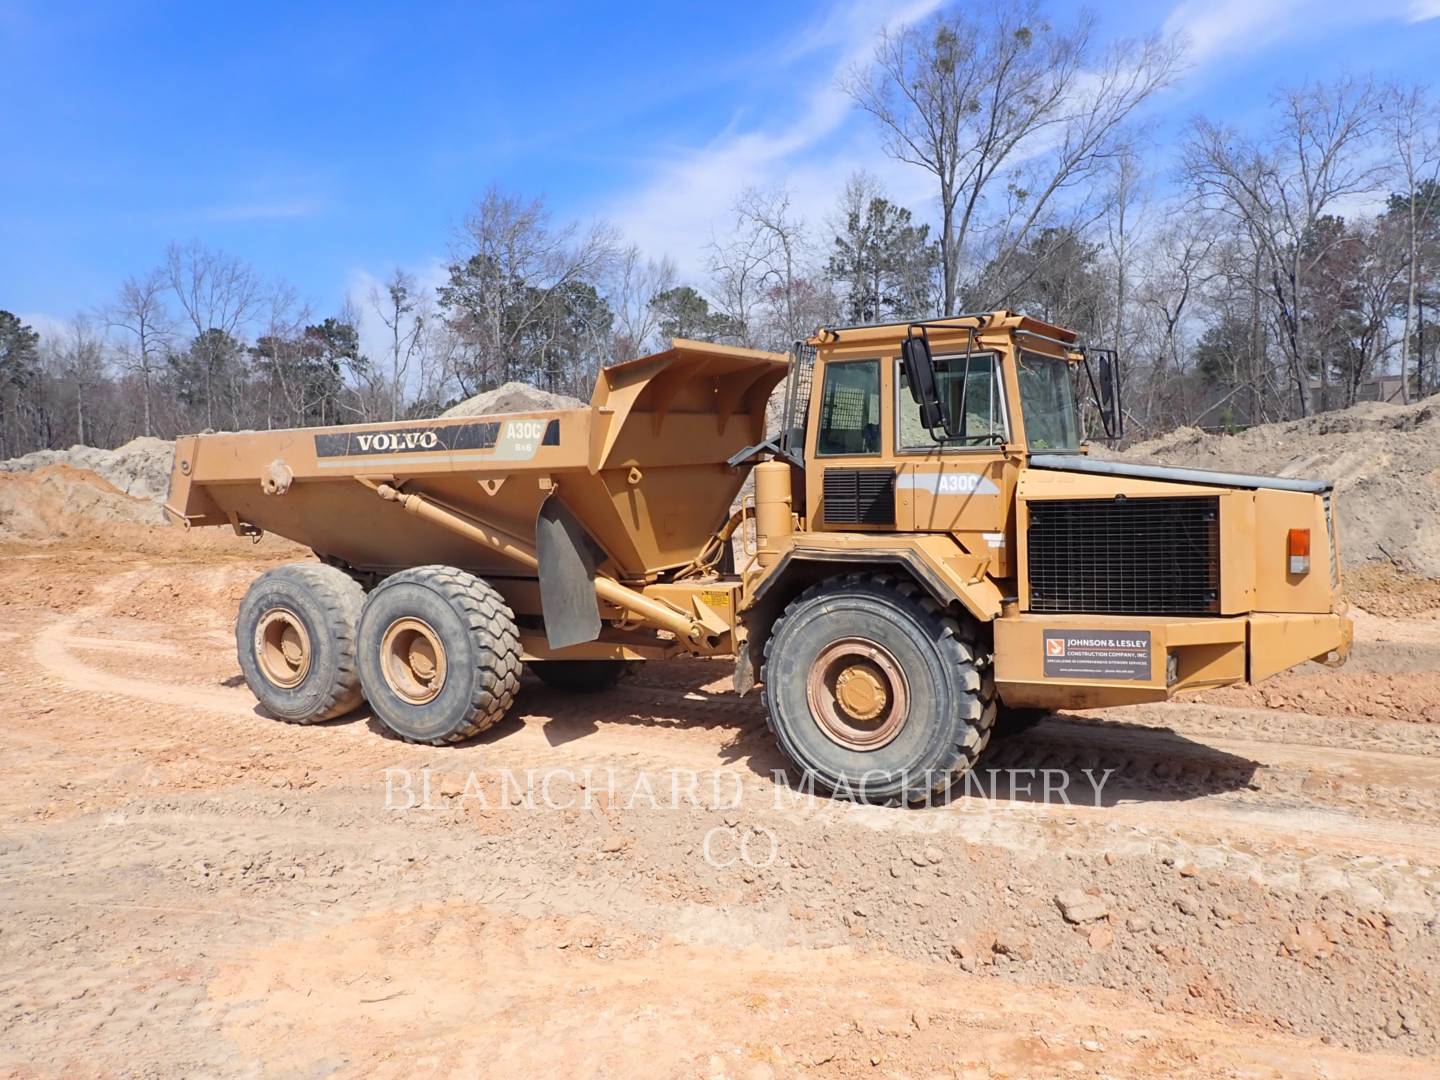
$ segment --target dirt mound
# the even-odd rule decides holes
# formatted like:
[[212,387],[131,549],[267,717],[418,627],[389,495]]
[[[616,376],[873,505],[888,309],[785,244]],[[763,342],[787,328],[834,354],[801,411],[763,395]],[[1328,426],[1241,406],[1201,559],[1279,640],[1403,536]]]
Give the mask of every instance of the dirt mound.
[[57,466],[86,470],[103,479],[110,487],[123,494],[157,503],[163,502],[167,492],[174,454],[174,441],[141,436],[113,450],[77,445],[63,451],[43,450],[0,462],[0,473],[25,473]]
[[31,471],[0,475],[0,540],[96,535],[117,524],[160,524],[165,520],[156,502],[127,495],[95,473],[65,464],[54,464]]
[[518,381],[512,381],[492,390],[483,392],[457,404],[439,414],[441,418],[480,416],[532,411],[583,408],[585,403],[576,398],[548,392]]
[[1320,478],[1334,481],[1343,559],[1350,565],[1381,561],[1429,578],[1440,578],[1440,532],[1433,527],[1440,518],[1440,401],[1430,399],[1409,405],[1369,403],[1304,419],[1254,427],[1236,435],[1209,434],[1193,428],[1182,428],[1107,457],[1140,462],[1292,477]]

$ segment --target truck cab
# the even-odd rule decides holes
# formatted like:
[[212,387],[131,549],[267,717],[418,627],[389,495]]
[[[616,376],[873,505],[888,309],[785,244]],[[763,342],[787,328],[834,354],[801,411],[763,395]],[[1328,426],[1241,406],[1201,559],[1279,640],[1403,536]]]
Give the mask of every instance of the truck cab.
[[1081,418],[1082,401],[1111,431],[1119,428],[1111,355],[1099,367],[1074,332],[1008,311],[927,322],[821,330],[806,344],[792,377],[814,389],[787,395],[785,424],[793,478],[791,532],[785,534],[762,494],[780,486],[756,476],[762,569],[746,591],[757,605],[775,588],[789,595],[842,556],[892,567],[922,585],[933,600],[980,625],[1001,711],[1104,706],[1163,700],[1175,694],[1265,677],[1311,658],[1340,663],[1350,648],[1330,487],[1328,482],[1145,466],[1091,456]]

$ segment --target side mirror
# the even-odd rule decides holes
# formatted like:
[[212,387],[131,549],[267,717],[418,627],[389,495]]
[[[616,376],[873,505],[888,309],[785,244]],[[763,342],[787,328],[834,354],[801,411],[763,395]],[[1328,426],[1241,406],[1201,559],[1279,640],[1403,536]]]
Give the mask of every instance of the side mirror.
[[1123,411],[1121,407],[1118,356],[1113,350],[1106,350],[1099,355],[1099,402],[1103,415],[1106,430],[1112,440],[1120,438],[1123,434]]
[[910,336],[902,342],[901,353],[902,363],[912,399],[919,405],[921,422],[929,430],[943,429],[950,434],[950,425],[944,401],[940,398],[935,373],[933,357],[928,341],[922,336]]

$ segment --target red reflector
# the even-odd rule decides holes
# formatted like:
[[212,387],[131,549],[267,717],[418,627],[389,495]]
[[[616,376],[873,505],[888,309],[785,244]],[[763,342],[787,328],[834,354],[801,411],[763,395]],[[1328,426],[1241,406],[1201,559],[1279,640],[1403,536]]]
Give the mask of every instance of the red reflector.
[[1291,528],[1288,534],[1288,554],[1292,557],[1308,557],[1310,553],[1310,529]]

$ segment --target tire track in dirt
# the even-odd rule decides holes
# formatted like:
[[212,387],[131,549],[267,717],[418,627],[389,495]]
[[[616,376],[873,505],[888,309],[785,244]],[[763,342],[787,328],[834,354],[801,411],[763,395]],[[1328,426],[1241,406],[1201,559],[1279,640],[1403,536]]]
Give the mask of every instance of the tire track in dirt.
[[[1194,840],[1285,841],[1331,855],[1372,854],[1440,865],[1440,829],[1430,823],[1440,802],[1440,761],[1412,754],[1304,745],[1285,740],[1209,737],[1187,723],[1189,735],[1086,717],[1051,718],[1030,733],[992,747],[980,770],[1059,770],[1078,787],[1085,768],[1098,777],[1111,768],[1106,805],[1042,805],[1026,793],[990,789],[989,800],[968,795],[930,813],[970,819],[1000,812],[1043,823],[1082,818],[1088,825],[1168,832]],[[685,660],[598,699],[575,699],[527,683],[515,716],[476,742],[445,751],[444,769],[458,773],[491,766],[580,767],[621,763],[628,767],[731,770],[769,801],[775,799],[770,778],[784,763],[768,741],[758,701],[695,689],[714,684],[722,666]],[[138,675],[120,675],[85,661],[79,654],[88,650],[135,655],[137,671],[151,658],[171,655],[167,644],[96,637],[85,630],[147,567],[103,581],[89,604],[44,626],[34,636],[31,655],[38,667],[71,692],[117,696],[178,710],[183,725],[194,710],[250,721],[213,749],[214,730],[206,730],[204,758],[221,769],[233,759],[225,744],[249,743],[274,721],[262,715],[246,689],[187,686]],[[333,725],[287,731],[297,766],[323,767],[339,741],[349,751],[339,759],[360,768],[435,760],[433,752],[377,736],[362,714]],[[1377,819],[1390,810],[1413,819],[1402,823]],[[1397,793],[1407,794],[1410,805],[1393,806]],[[1168,706],[1153,709],[1149,715],[1169,716]]]
[[[1325,1067],[1340,1075],[1393,1050],[1434,1051],[1431,1026],[1385,1031],[1433,989],[1435,886],[1440,840],[1429,821],[1391,821],[1393,792],[1408,787],[1428,798],[1440,784],[1435,757],[1366,746],[1328,749],[1309,740],[1327,721],[1309,717],[1283,732],[1207,731],[1199,713],[1162,728],[1088,717],[1050,718],[981,765],[1078,771],[1121,763],[1100,805],[1046,805],[1022,794],[962,795],[949,805],[911,812],[818,800],[791,806],[769,776],[778,761],[756,702],[724,694],[721,665],[661,663],[613,695],[576,699],[527,681],[512,719],[483,738],[453,749],[421,748],[383,737],[363,712],[317,728],[287,726],[259,715],[243,686],[181,685],[154,620],[114,612],[130,582],[122,578],[63,615],[18,613],[23,648],[0,656],[0,671],[17,673],[25,720],[0,737],[53,812],[0,829],[0,906],[26,957],[46,956],[49,974],[0,973],[0,1035],[38,1055],[66,1030],[95,1030],[111,1049],[145,1037],[131,1022],[199,1022],[195,992],[204,990],[206,1045],[239,1043],[245,1060],[285,1061],[288,1046],[324,1044],[320,1030],[358,1030],[344,1054],[360,1061],[391,1033],[364,1023],[435,987],[466,953],[446,915],[376,952],[388,924],[409,926],[419,902],[448,897],[495,920],[522,919],[526,964],[566,961],[589,940],[614,959],[639,940],[715,947],[751,988],[784,956],[825,969],[852,942],[867,956],[845,979],[817,981],[838,1012],[790,1036],[824,1045],[786,1047],[787,1064],[869,1073],[872,1054],[906,1072],[903,1045],[860,1024],[835,1037],[858,1007],[841,989],[903,969],[893,1001],[913,1003],[917,979],[936,980],[934,1000],[990,1001],[988,1020],[971,1007],[907,1032],[999,1024],[1003,1042],[1043,1021],[1046,1000],[1087,1021],[1050,1029],[1050,1040],[1104,1042],[1108,1052],[988,1054],[1024,1073],[1069,1064],[1208,1075],[1222,1052],[1239,1071]],[[613,768],[622,794],[637,776],[667,769],[722,769],[743,787],[743,805],[656,814],[604,797],[591,809],[530,809],[491,802],[484,812],[457,797],[470,771],[585,768]],[[768,829],[780,842],[781,862],[756,876],[708,868],[699,853],[709,830]],[[384,804],[384,767],[434,771],[435,813],[392,814]],[[548,1016],[578,977],[597,986],[603,971],[584,965],[493,1011],[487,1033],[529,1012]],[[219,608],[198,624],[188,677],[221,681],[234,672]],[[323,991],[317,1029],[295,1027],[300,1013],[249,988],[294,975]],[[1092,885],[1111,914],[1078,930],[1056,912],[1055,894]],[[663,971],[676,989],[704,970],[664,943],[633,966],[637,978]],[[1334,962],[1305,961],[1282,944],[1313,920],[1337,935]],[[1151,1037],[1206,1032],[1160,1056],[1144,1041],[1132,1056],[1110,1052],[1140,1026]],[[1292,1039],[1265,1041],[1256,1024],[1280,1026],[1378,1053],[1373,1059]],[[475,955],[467,1004],[516,956]],[[6,992],[34,1004],[28,1028],[5,1028]],[[170,944],[147,961],[129,950],[153,923]],[[212,959],[178,982],[167,973],[197,946]],[[630,1002],[642,1031],[657,990],[639,983]],[[1359,986],[1398,988],[1400,997],[1348,1007]],[[178,1061],[186,1042],[147,1042],[147,1051]],[[76,790],[43,789],[62,762]],[[553,1031],[556,1044],[577,1045],[569,1020]],[[534,940],[536,925],[585,920]],[[104,1008],[120,999],[126,1019],[117,1030]],[[1005,1003],[1023,998],[1042,1008],[1010,1015]],[[420,984],[394,982],[424,958]],[[58,948],[45,936],[58,921],[69,935]],[[1370,807],[1351,797],[1367,783],[1377,794]],[[1116,992],[1113,1007],[1078,1009]],[[266,952],[276,929],[292,940]],[[127,650],[127,622],[142,645]],[[1143,717],[1166,725],[1166,709]]]
[[[1067,818],[1083,821],[1089,828],[1128,829],[1181,836],[1189,843],[1284,844],[1334,856],[1372,855],[1440,866],[1440,828],[1421,823],[1388,823],[1325,807],[1264,802],[1241,806],[1219,794],[1177,798],[1174,792],[1111,779],[1112,791],[1125,790],[1125,801],[1090,807],[1081,802],[1046,805],[1003,789],[987,798],[964,795],[949,806],[925,811],[882,811],[846,806],[871,828],[907,830],[923,817],[930,829],[963,831],[970,839],[1022,850],[1035,839],[998,823],[1023,821],[1065,830]],[[630,770],[696,769],[730,774],[766,804],[791,801],[754,767],[746,766],[752,754],[716,756],[715,730],[686,728],[683,723],[635,726],[632,716],[595,702],[577,710],[534,709],[559,696],[537,688],[533,695],[522,695],[519,714],[477,742],[436,753],[377,735],[369,723],[342,722],[322,728],[290,730],[295,749],[290,766],[323,768],[326,761],[374,772],[387,767],[418,769],[430,764],[438,775],[462,775],[491,768],[601,768],[620,765]],[[144,702],[216,711],[254,722],[235,734],[235,746],[252,741],[275,722],[259,714],[245,690],[209,692],[133,678],[105,677],[103,688]],[[1389,756],[1357,751],[1353,757],[1286,748],[1294,761],[1344,772],[1381,760],[1430,784],[1440,782],[1436,770],[1389,761]],[[999,760],[982,760],[981,768],[1064,769],[1073,779],[1074,759],[1037,747],[1023,748],[1018,740]],[[236,756],[213,746],[214,732],[208,731],[206,747],[193,752],[206,763],[223,770]],[[1115,764],[1102,750],[1085,746],[1080,754],[1097,777]],[[1148,733],[1105,733],[1115,746],[1147,747]],[[67,663],[59,671],[77,686],[88,684],[91,668]],[[767,750],[758,765],[766,770],[783,766],[777,754]],[[1151,751],[1139,773],[1143,780],[1164,756]],[[60,626],[49,628],[59,642],[67,640]],[[827,800],[819,800],[820,813],[829,813]],[[337,755],[336,740],[349,752]],[[1095,844],[1114,843],[1096,835]],[[1193,767],[1203,774],[1212,764]]]

